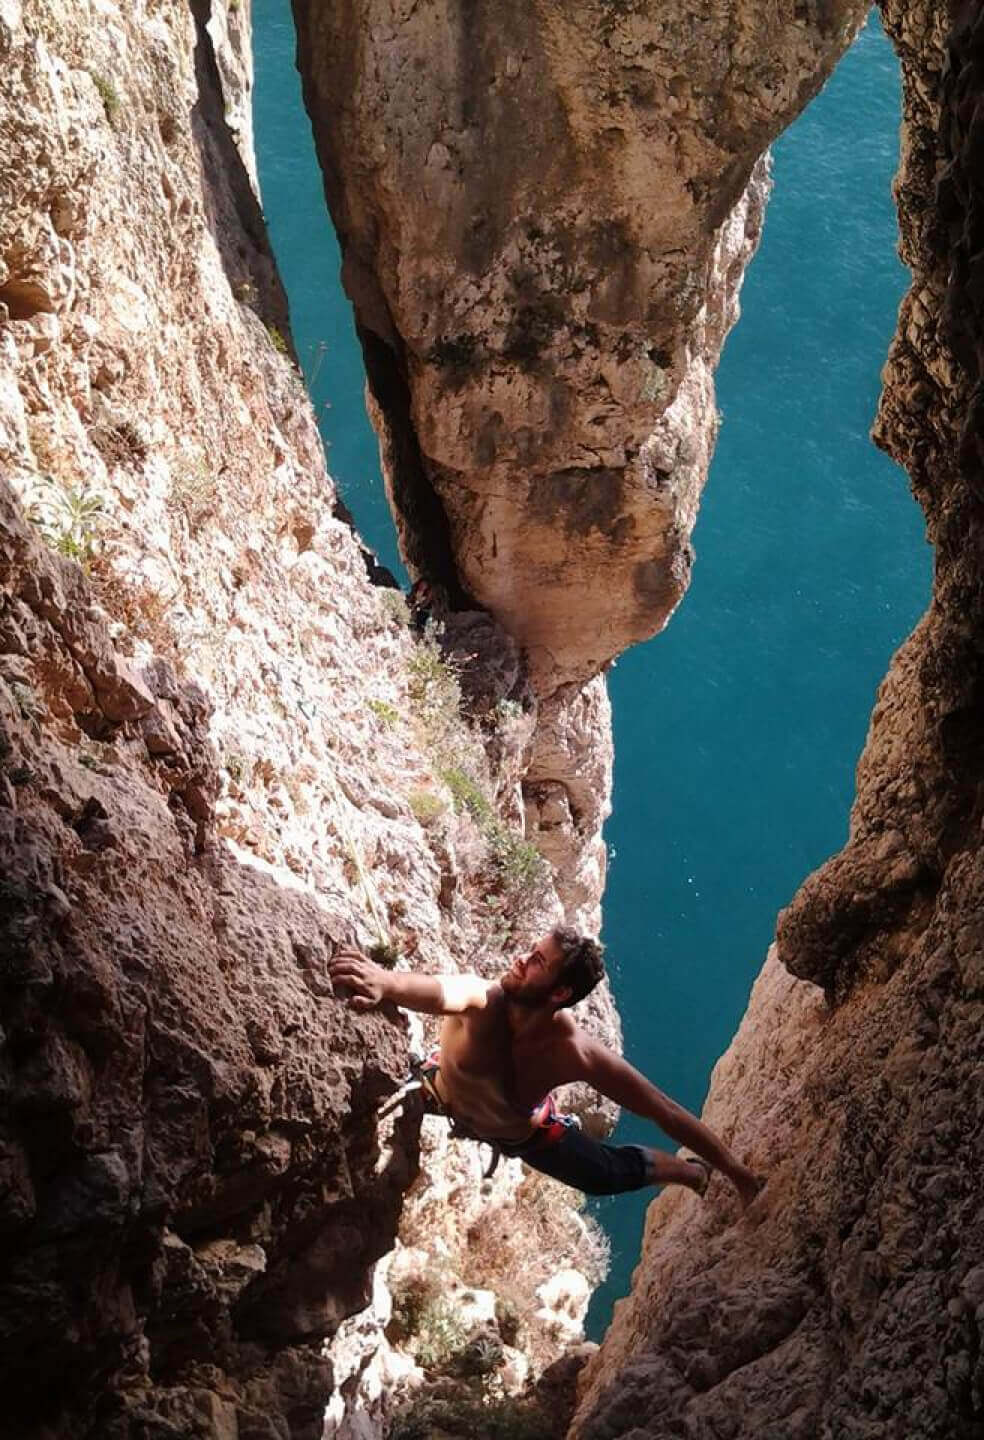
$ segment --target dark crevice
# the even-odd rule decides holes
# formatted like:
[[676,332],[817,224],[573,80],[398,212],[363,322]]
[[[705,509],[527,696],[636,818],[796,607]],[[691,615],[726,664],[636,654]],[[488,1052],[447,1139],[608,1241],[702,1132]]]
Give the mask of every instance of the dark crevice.
[[[253,309],[271,335],[275,347],[282,342],[296,365],[301,369],[291,331],[288,302],[270,242],[262,210],[234,136],[225,119],[225,99],[213,45],[207,29],[212,11],[212,0],[188,0],[196,26],[195,68],[198,99],[192,111],[192,128],[204,170],[203,202],[206,218],[232,290],[237,300]],[[399,589],[398,581],[366,545],[351,514],[337,495],[332,514],[351,529],[372,584]]]
[[43,287],[34,281],[10,278],[5,285],[0,286],[0,303],[6,306],[9,319],[15,321],[32,319],[36,314],[51,311],[52,305]]
[[455,562],[448,518],[440,499],[429,478],[411,416],[411,396],[405,368],[393,348],[372,331],[357,323],[357,331],[363,351],[369,388],[386,429],[382,439],[392,507],[397,511],[398,524],[409,569],[443,588],[451,609],[475,609],[475,603],[461,583]]
[[[337,165],[337,115],[318,90],[309,68],[298,59],[303,102],[312,130],[328,210],[338,241],[342,260],[341,283],[352,306],[370,391],[377,410],[384,471],[388,480],[389,501],[406,565],[411,572],[441,587],[452,610],[476,608],[476,603],[462,584],[455,563],[448,516],[430,478],[412,419],[407,357],[377,275],[374,255],[362,253],[351,241],[352,231],[343,181]],[[309,0],[291,0],[300,58],[303,54],[317,7]],[[373,583],[390,584],[393,578],[373,559],[366,564]],[[355,31],[352,27],[352,53],[345,58],[345,65],[353,69],[357,66]],[[349,513],[342,506],[338,515],[351,524]]]
[[369,548],[359,530],[354,516],[337,491],[332,508],[332,516],[347,526],[352,533],[360,552],[370,583],[383,588],[402,590],[400,582],[389,568],[381,562],[373,551]]

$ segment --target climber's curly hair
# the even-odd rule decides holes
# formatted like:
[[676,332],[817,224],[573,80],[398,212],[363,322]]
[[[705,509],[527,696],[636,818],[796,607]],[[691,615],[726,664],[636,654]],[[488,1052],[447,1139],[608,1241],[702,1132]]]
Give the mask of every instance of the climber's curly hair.
[[598,941],[583,935],[572,927],[558,926],[552,932],[552,937],[560,948],[564,958],[562,967],[554,982],[555,987],[569,987],[572,995],[557,1008],[565,1008],[573,1005],[590,993],[605,975],[602,946]]

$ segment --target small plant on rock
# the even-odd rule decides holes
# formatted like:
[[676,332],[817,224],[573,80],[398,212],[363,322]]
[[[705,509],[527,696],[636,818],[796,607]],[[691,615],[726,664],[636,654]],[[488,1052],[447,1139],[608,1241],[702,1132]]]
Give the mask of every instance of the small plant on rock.
[[194,534],[218,507],[218,483],[203,455],[196,459],[182,458],[173,463],[170,493],[170,504],[185,516],[190,531]]
[[494,823],[496,818],[493,807],[479,782],[465,770],[458,766],[451,766],[440,770],[441,776],[451,793],[456,810],[469,813],[481,829]]
[[444,1273],[433,1270],[403,1275],[392,1287],[392,1318],[386,1334],[393,1343],[409,1343],[421,1368],[428,1370],[447,1370],[466,1346],[467,1334],[459,1316],[443,1293]]
[[409,625],[409,611],[405,597],[400,590],[388,587],[378,589],[379,604],[385,618],[396,623],[401,626]]
[[288,355],[289,351],[287,342],[283,334],[279,328],[272,324],[266,326],[270,342],[277,353],[284,356]]
[[505,892],[515,900],[534,900],[545,888],[549,880],[549,867],[537,847],[503,824],[498,821],[491,843],[496,866]]
[[482,1330],[470,1338],[459,1350],[454,1358],[454,1368],[456,1373],[466,1378],[477,1378],[490,1376],[502,1366],[505,1357],[501,1338],[490,1330]]
[[[485,844],[499,889],[514,910],[537,903],[549,883],[549,866],[534,846],[501,819],[490,796],[487,781],[487,761],[481,744],[462,713],[462,695],[459,667],[441,653],[437,631],[429,626],[408,663],[408,694],[419,737],[431,756],[436,771],[449,789],[456,812],[469,814]],[[506,700],[500,718],[505,724],[514,720],[522,707]]]
[[475,822],[486,843],[502,889],[512,902],[534,901],[549,881],[549,868],[536,847],[502,821],[479,782],[471,774],[459,767],[451,767],[440,772],[451,793],[456,809],[466,811]]
[[40,720],[44,713],[44,706],[39,700],[32,686],[22,682],[13,682],[9,687],[11,695],[16,705],[21,718],[29,722]]
[[232,782],[238,786],[242,786],[246,782],[248,771],[248,765],[244,756],[238,752],[230,752],[225,758],[224,767]]
[[412,812],[420,825],[426,829],[435,823],[446,811],[446,807],[439,797],[431,791],[423,789],[414,789],[407,797]]
[[465,1346],[467,1337],[465,1329],[453,1307],[446,1299],[440,1297],[426,1303],[422,1310],[415,1348],[417,1362],[424,1371],[443,1370],[454,1364]]
[[399,951],[390,941],[380,940],[370,946],[368,953],[370,960],[388,970],[394,969],[399,959]]
[[521,1327],[521,1315],[518,1305],[512,1300],[507,1297],[497,1295],[495,1301],[495,1317],[498,1330],[504,1344],[515,1347],[519,1339]]
[[391,1341],[399,1342],[416,1335],[420,1331],[421,1319],[425,1305],[434,1299],[437,1291],[429,1276],[422,1275],[406,1275],[391,1286],[392,1306],[392,1322],[387,1334]]
[[121,99],[113,83],[105,76],[95,71],[91,77],[102,102],[107,121],[115,127],[116,122],[122,105]]
[[75,561],[87,570],[96,552],[101,533],[108,520],[104,498],[84,483],[63,488],[50,477],[43,477],[39,483],[40,494],[30,508],[29,517],[38,528],[48,544],[60,554]]
[[129,417],[124,417],[114,424],[94,425],[90,431],[91,437],[108,465],[141,463],[146,460],[150,447],[150,440],[147,432],[139,420]]
[[425,746],[440,764],[453,765],[463,751],[467,753],[476,752],[478,747],[462,714],[462,695],[458,668],[442,655],[435,632],[429,626],[427,631],[417,644],[408,663],[408,692],[413,714]]
[[368,707],[380,720],[387,729],[393,728],[399,722],[399,712],[396,707],[388,702],[371,697],[367,702]]
[[501,726],[512,724],[523,717],[523,706],[517,701],[503,697],[498,700],[494,709],[496,723]]

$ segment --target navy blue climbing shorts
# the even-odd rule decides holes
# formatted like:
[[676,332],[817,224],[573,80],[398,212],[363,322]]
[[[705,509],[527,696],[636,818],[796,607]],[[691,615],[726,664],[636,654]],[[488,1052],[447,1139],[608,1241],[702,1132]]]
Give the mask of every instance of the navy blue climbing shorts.
[[518,1156],[529,1166],[589,1195],[610,1195],[636,1190],[649,1184],[645,1152],[637,1145],[613,1146],[584,1135],[573,1117],[557,1115],[549,1131],[541,1130],[517,1146],[499,1142],[502,1153],[510,1157]]

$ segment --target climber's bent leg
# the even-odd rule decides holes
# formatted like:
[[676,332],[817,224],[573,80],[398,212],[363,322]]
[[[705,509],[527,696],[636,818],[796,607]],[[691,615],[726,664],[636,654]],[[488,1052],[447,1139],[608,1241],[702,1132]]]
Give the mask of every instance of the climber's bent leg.
[[570,1117],[557,1117],[563,1123],[553,1126],[550,1134],[539,1134],[520,1145],[502,1145],[503,1154],[518,1156],[529,1166],[589,1195],[611,1195],[640,1189],[655,1183],[669,1183],[654,1174],[652,1156],[662,1154],[637,1145],[613,1146],[586,1136]]

